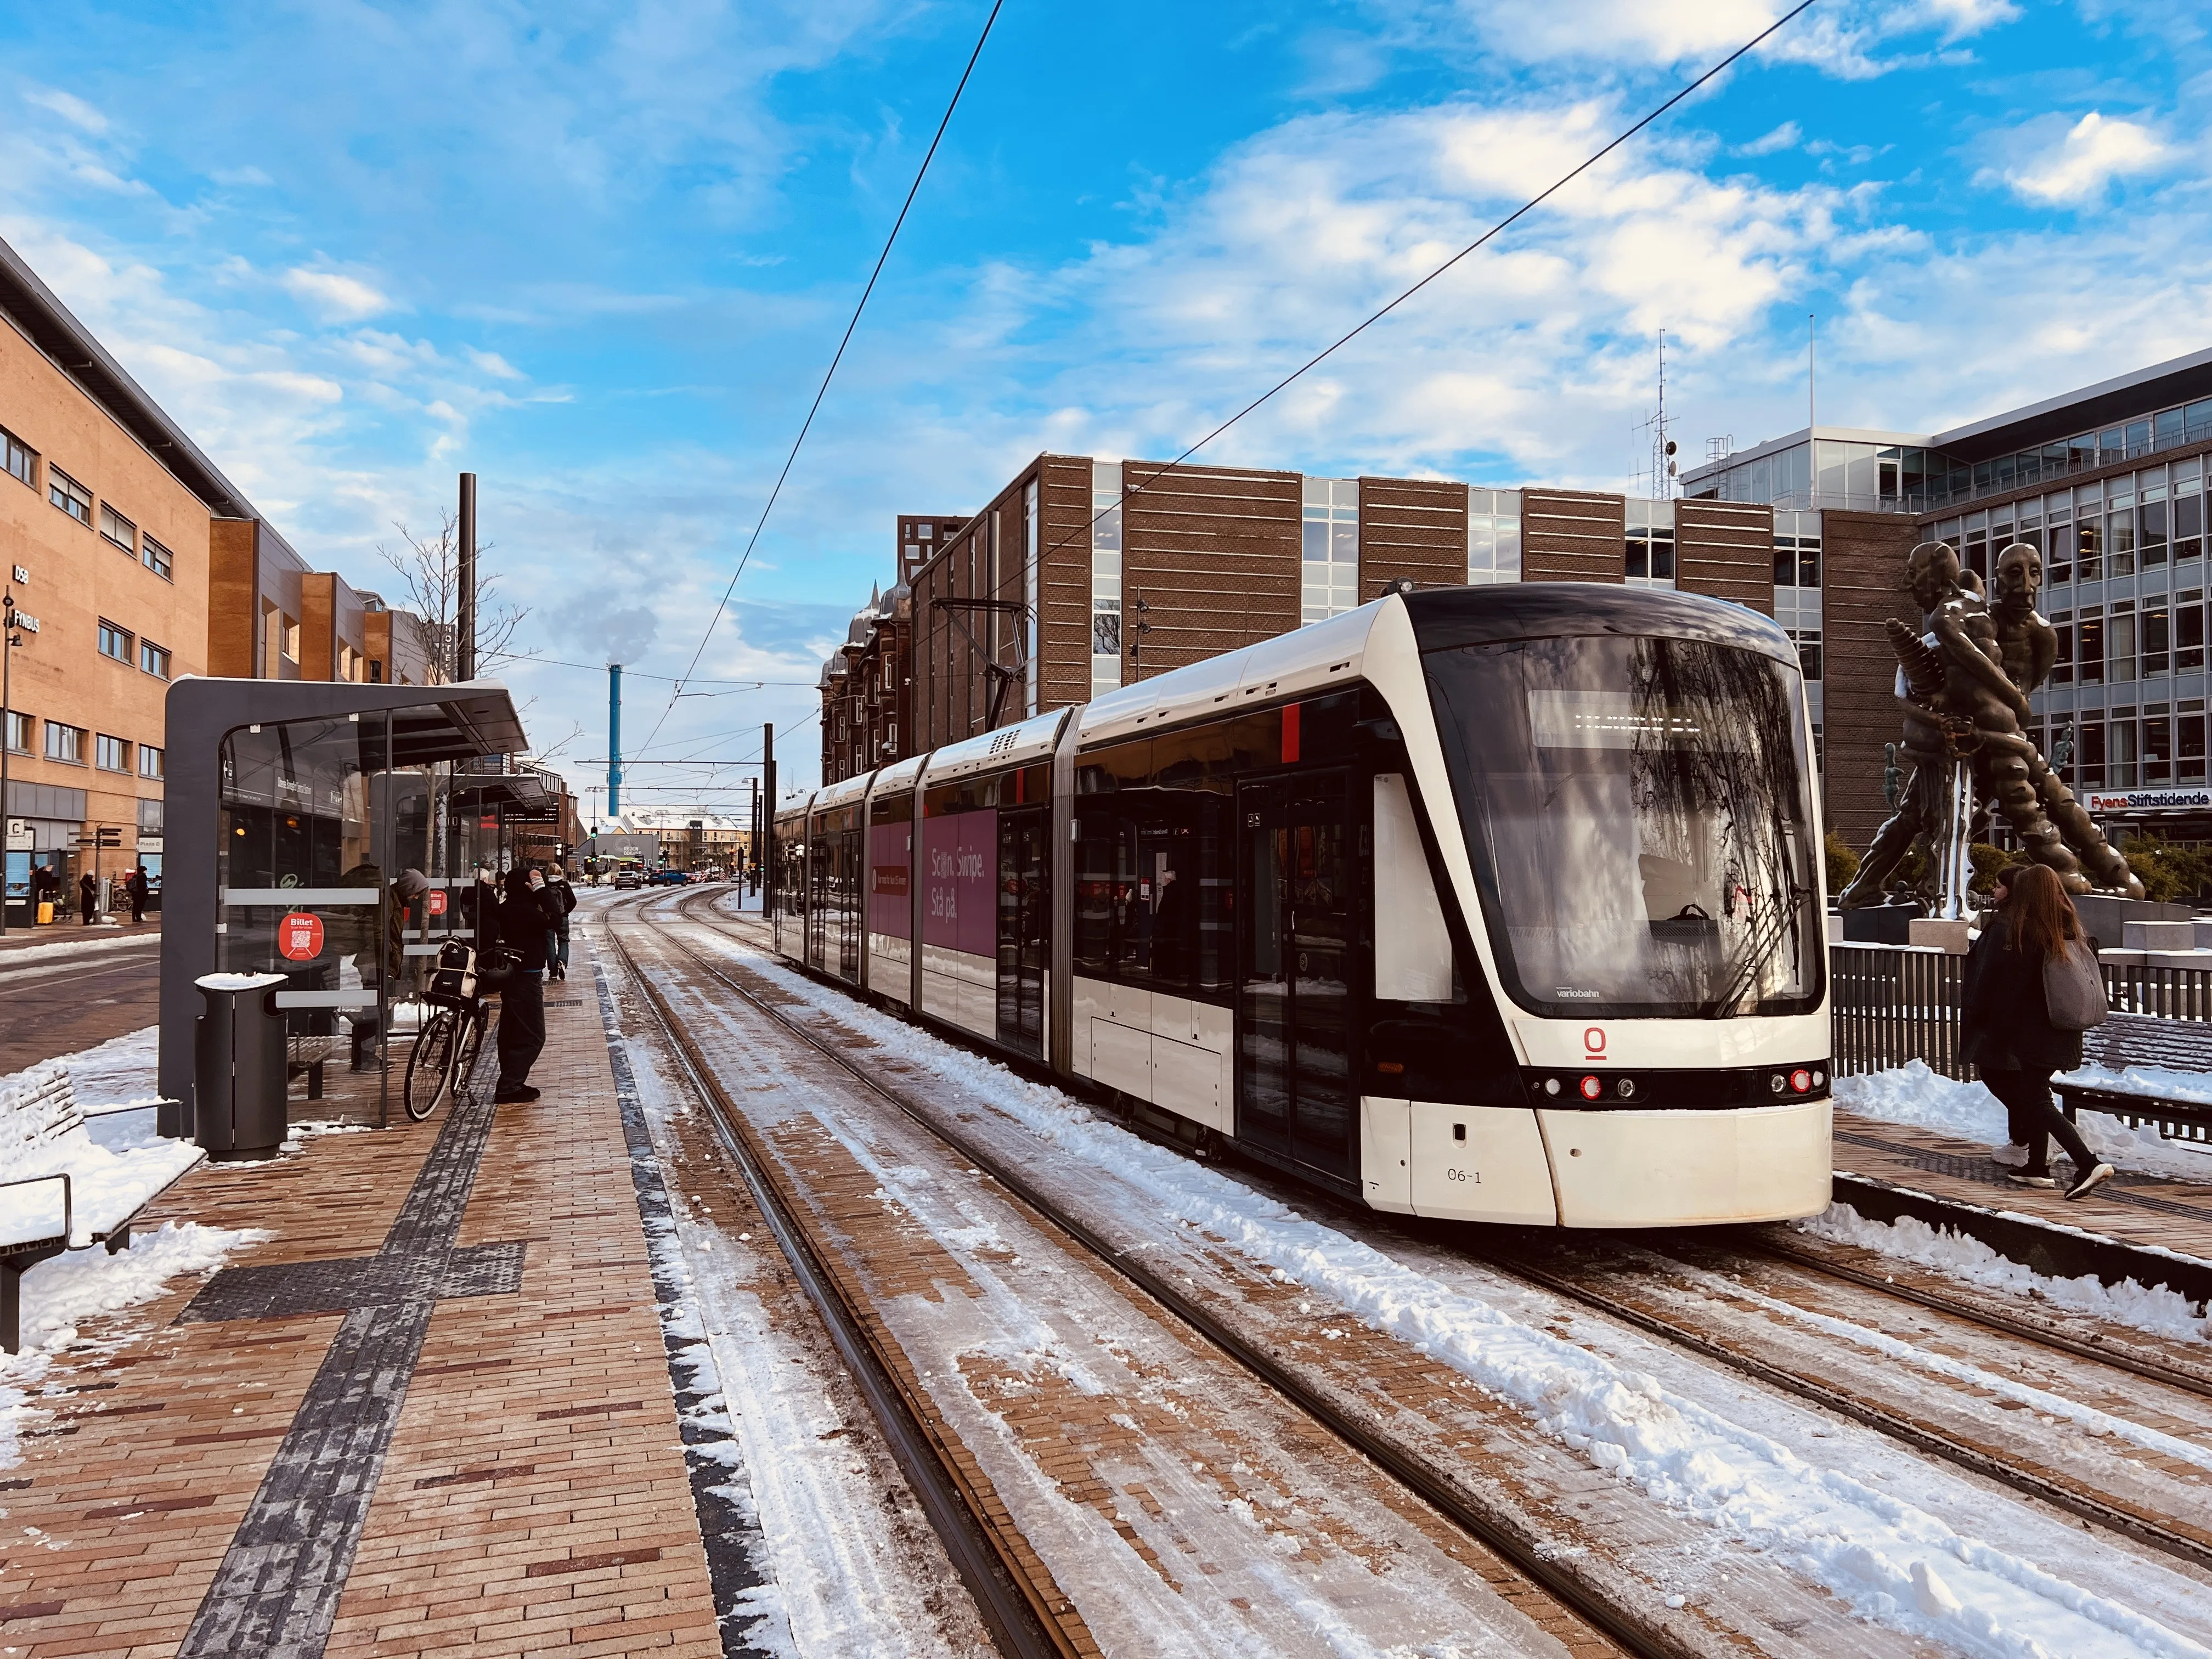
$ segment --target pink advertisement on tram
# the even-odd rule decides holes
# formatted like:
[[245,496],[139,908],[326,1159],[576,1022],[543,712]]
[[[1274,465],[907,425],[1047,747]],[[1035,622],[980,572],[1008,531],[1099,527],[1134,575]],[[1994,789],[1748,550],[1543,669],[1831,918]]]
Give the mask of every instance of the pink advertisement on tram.
[[983,957],[994,957],[996,950],[996,878],[998,842],[997,811],[983,811],[925,820],[923,826],[923,942]]
[[910,868],[908,839],[912,826],[905,822],[871,826],[869,840],[868,928],[872,933],[902,939],[910,937]]

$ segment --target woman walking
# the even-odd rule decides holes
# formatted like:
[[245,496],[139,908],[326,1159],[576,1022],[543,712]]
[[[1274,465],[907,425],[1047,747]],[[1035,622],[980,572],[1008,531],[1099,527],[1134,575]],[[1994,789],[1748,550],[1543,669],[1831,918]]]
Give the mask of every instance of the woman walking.
[[2007,1108],[2013,1139],[2027,1147],[2027,1163],[2007,1177],[2019,1185],[2055,1188],[2048,1161],[2050,1138],[2056,1137],[2074,1163],[2075,1178],[2064,1196],[2077,1200],[2112,1177],[2113,1168],[2091,1155],[2077,1128],[2054,1104],[2049,1082],[2054,1072],[2077,1068],[2082,1060],[2081,1032],[2057,1028],[2051,1021],[2045,988],[2045,965],[2086,933],[2057,872],[2042,865],[2008,868],[1998,879],[1999,909],[1985,923],[1965,964],[1961,1012],[1962,1058],[1978,1066],[1984,1085]]

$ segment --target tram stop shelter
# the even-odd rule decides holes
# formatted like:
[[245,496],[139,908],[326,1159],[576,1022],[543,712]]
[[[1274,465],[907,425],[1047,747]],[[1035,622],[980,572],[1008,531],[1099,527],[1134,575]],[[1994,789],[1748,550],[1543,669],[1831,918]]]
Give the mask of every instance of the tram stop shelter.
[[[208,973],[280,974],[289,981],[274,994],[286,1023],[288,1101],[331,1099],[317,1114],[382,1124],[393,1109],[393,1042],[413,1028],[416,985],[446,938],[471,938],[477,871],[506,868],[511,852],[509,815],[528,816],[537,780],[504,769],[527,742],[507,688],[483,681],[431,686],[185,678],[167,693],[167,851],[159,1032],[160,1133],[175,1138],[195,1134],[195,1023],[206,1004],[195,981]],[[430,889],[394,916],[393,878],[411,867],[430,878]]]

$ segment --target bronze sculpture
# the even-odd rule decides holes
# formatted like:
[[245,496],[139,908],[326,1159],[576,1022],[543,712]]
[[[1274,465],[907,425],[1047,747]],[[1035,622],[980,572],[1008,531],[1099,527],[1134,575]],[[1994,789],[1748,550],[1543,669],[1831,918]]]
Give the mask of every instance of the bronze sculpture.
[[[1906,584],[1930,624],[1924,636],[1893,618],[1887,626],[1900,665],[1896,692],[1905,718],[1903,750],[1913,769],[1839,902],[1845,909],[1880,902],[1883,884],[1915,845],[1922,850],[1931,877],[1937,865],[1936,837],[1946,833],[1954,860],[1994,807],[2013,826],[2029,859],[2053,868],[2073,892],[2100,889],[2142,898],[2142,885],[2023,732],[2030,718],[2028,696],[2048,676],[2057,654],[2056,632],[2035,609],[2042,579],[2041,556],[2027,543],[2013,543],[1998,554],[1993,603],[1945,543],[1929,542],[1914,548],[1907,561]],[[1971,821],[1954,822],[1961,805],[1969,806]],[[1963,876],[1954,871],[1958,896],[1963,896]]]

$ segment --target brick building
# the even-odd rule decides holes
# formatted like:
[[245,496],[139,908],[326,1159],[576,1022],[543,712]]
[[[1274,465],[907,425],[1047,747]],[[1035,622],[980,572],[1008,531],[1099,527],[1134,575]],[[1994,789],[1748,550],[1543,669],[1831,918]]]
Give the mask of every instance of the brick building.
[[[1564,579],[1671,587],[1732,599],[1772,616],[1797,641],[1810,695],[1829,821],[1854,846],[1864,846],[1885,814],[1883,745],[1899,736],[1887,620],[1922,625],[1901,583],[1905,555],[1919,540],[1944,538],[1984,575],[2002,545],[2024,539],[2045,554],[2045,610],[2062,642],[2058,667],[2033,700],[2039,744],[2071,751],[2066,775],[2100,817],[2194,841],[2212,840],[2207,756],[2206,481],[2212,464],[2212,349],[1927,436],[1821,426],[1724,454],[1684,476],[1680,498],[1661,501],[1536,487],[1509,491],[1434,479],[1352,478],[1041,455],[970,520],[937,520],[934,542],[909,539],[915,520],[901,520],[901,577],[912,599],[898,638],[913,666],[896,740],[824,749],[827,781],[1334,615],[1403,580],[1422,585]],[[850,712],[858,682],[832,663],[823,684]],[[854,662],[872,646],[848,644],[839,656]]]
[[25,827],[7,860],[11,922],[23,921],[33,866],[52,870],[71,900],[81,869],[113,877],[143,861],[158,882],[162,847],[167,686],[182,674],[423,683],[431,676],[427,638],[419,620],[313,569],[3,241],[0,245],[0,572],[22,614],[4,719],[9,776],[5,814]]
[[[1526,580],[1577,580],[1680,587],[1775,610],[1774,515],[1733,502],[1637,502],[1620,496],[1552,490],[1504,491],[1439,480],[1314,477],[1292,473],[1050,455],[1039,457],[969,520],[902,519],[902,586],[865,607],[823,671],[824,780],[831,781],[1319,621],[1378,596],[1394,581],[1430,586]],[[902,538],[920,522],[939,528],[933,553]]]

